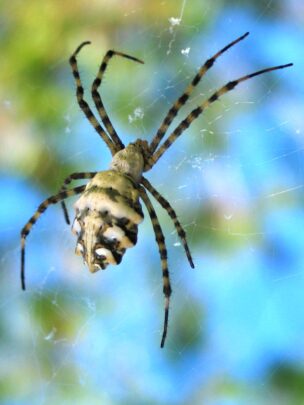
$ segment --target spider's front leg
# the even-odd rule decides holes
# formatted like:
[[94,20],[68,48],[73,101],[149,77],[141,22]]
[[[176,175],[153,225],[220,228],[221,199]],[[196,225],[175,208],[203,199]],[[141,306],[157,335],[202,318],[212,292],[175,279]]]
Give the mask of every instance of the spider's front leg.
[[91,91],[92,93],[92,97],[99,115],[105,127],[116,147],[120,150],[124,148],[124,145],[116,132],[106,111],[103,102],[99,93],[98,89],[102,81],[110,59],[114,56],[118,56],[143,64],[144,62],[137,58],[127,54],[113,50],[109,50],[104,57],[101,64],[97,75],[92,85]]
[[227,83],[215,92],[206,100],[200,105],[191,111],[187,116],[175,129],[169,136],[166,140],[156,151],[150,159],[150,167],[152,167],[180,136],[192,123],[195,120],[212,104],[228,92],[233,90],[239,83],[246,81],[252,78],[263,74],[269,72],[293,66],[292,62],[287,64],[281,65],[263,69],[234,80]]
[[153,139],[150,145],[151,152],[154,153],[162,139],[165,135],[171,123],[176,116],[183,105],[185,105],[195,88],[200,82],[202,78],[205,74],[213,65],[218,58],[229,49],[239,42],[246,38],[250,34],[247,32],[231,42],[215,54],[210,58],[202,65],[192,81],[185,90],[183,94],[178,98],[168,112],[156,134]]
[[76,95],[79,106],[83,112],[94,128],[106,144],[111,152],[112,156],[116,153],[117,149],[116,145],[112,141],[104,130],[99,123],[96,118],[88,104],[84,99],[84,89],[81,81],[76,58],[81,49],[86,45],[90,44],[90,41],[86,41],[80,44],[72,55],[69,60],[76,85]]

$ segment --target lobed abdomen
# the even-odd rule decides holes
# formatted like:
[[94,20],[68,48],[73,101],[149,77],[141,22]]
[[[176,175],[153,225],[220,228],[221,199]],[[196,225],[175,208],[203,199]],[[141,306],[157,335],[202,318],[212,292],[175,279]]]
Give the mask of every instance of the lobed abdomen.
[[137,241],[138,225],[144,218],[141,206],[139,200],[139,193],[134,182],[129,176],[114,170],[98,172],[95,177],[88,183],[85,190],[74,206],[76,214],[72,230],[78,237],[76,248],[76,254],[82,255],[91,272],[95,272],[101,269],[105,269],[108,264],[119,264],[123,256],[127,249],[135,245]]

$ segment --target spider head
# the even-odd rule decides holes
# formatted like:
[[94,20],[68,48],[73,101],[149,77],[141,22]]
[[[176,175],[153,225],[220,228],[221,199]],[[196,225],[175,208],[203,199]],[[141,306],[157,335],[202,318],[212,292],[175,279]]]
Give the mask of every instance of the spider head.
[[149,144],[146,140],[138,139],[137,139],[134,144],[138,150],[140,150],[141,153],[144,161],[143,170],[143,172],[150,170],[153,165],[152,163],[151,165],[151,159],[152,153]]
[[143,141],[136,141],[135,143],[131,143],[125,148],[117,152],[114,156],[111,163],[110,167],[111,169],[127,175],[137,182],[139,181],[142,175],[143,170],[144,166],[144,158],[141,147],[139,142],[145,142]]

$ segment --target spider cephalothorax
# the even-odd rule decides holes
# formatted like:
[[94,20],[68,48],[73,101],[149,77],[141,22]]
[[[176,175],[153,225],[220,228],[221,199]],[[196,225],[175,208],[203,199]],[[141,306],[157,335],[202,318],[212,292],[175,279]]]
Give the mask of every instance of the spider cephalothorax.
[[[84,92],[78,70],[76,57],[82,47],[91,42],[83,42],[69,59],[76,84],[76,95],[80,107],[97,132],[106,144],[112,155],[112,161],[108,171],[74,173],[67,177],[59,193],[45,200],[26,224],[21,232],[21,276],[22,288],[25,289],[24,265],[25,261],[25,241],[33,225],[48,206],[61,201],[66,221],[70,223],[64,200],[73,195],[82,194],[75,204],[76,215],[71,229],[77,236],[76,253],[82,256],[92,273],[105,268],[110,264],[119,264],[127,249],[137,244],[138,224],[144,220],[140,200],[144,202],[151,220],[160,254],[165,302],[165,315],[161,346],[164,347],[167,331],[171,290],[167,260],[167,253],[164,236],[155,211],[146,190],[152,195],[167,212],[171,218],[185,250],[190,266],[195,267],[188,247],[185,232],[169,202],[161,195],[143,175],[143,172],[150,170],[164,153],[175,141],[208,106],[241,82],[264,73],[291,66],[291,63],[264,69],[229,82],[211,95],[207,100],[190,112],[168,137],[164,143],[159,146],[171,123],[187,100],[204,75],[213,65],[217,58],[234,45],[244,39],[249,33],[245,34],[230,43],[206,61],[201,67],[182,95],[177,99],[164,118],[160,127],[150,143],[140,139],[125,147],[115,130],[106,112],[98,90],[109,60],[116,55],[140,63],[144,63],[139,59],[123,53],[111,50],[107,52],[100,66],[97,76],[92,85],[92,97],[105,130],[99,123],[83,96]],[[67,187],[71,180],[90,179],[88,184],[69,189]]]

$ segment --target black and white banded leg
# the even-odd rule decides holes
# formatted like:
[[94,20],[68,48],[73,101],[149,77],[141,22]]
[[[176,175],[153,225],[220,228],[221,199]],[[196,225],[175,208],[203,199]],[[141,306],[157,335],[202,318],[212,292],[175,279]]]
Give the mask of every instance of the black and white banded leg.
[[150,145],[151,154],[156,150],[160,142],[166,133],[167,130],[173,120],[177,115],[182,106],[186,103],[193,91],[207,71],[211,68],[219,56],[220,56],[224,53],[230,48],[248,36],[250,32],[246,32],[246,33],[230,43],[223,48],[206,61],[200,68],[198,72],[193,79],[184,92],[176,101],[172,107],[171,107],[163,121],[159,129],[153,139]]
[[92,125],[111,151],[112,156],[119,150],[101,126],[94,115],[87,102],[83,98],[84,94],[84,90],[81,81],[78,68],[76,56],[84,46],[91,43],[90,41],[86,41],[80,44],[72,55],[69,60],[72,70],[73,75],[76,83],[76,95],[78,103],[81,109],[85,115]]
[[50,205],[55,204],[67,198],[72,196],[77,195],[83,192],[86,186],[82,185],[62,192],[48,198],[41,203],[36,211],[25,225],[21,231],[21,285],[23,290],[25,290],[25,245],[26,239],[31,230],[33,226],[37,221],[38,219],[45,211]]
[[[74,180],[78,180],[91,179],[98,173],[96,172],[75,172],[77,173],[73,173],[67,177],[64,181],[63,185],[59,191],[59,193],[60,193],[66,190],[67,186]],[[64,199],[63,201],[62,199],[61,204],[63,211],[65,220],[68,225],[70,224],[70,221],[66,205]]]
[[170,298],[172,290],[171,287],[168,267],[167,256],[167,251],[165,243],[165,238],[155,211],[151,202],[146,192],[142,186],[140,189],[140,195],[143,201],[147,208],[152,224],[154,230],[155,236],[159,251],[161,262],[162,269],[163,287],[163,291],[165,298],[165,311],[163,331],[161,342],[161,348],[163,348],[165,343],[167,332],[168,326],[169,310]]
[[154,165],[165,152],[175,141],[190,125],[195,119],[199,117],[206,108],[211,104],[217,100],[226,93],[232,90],[240,83],[262,74],[276,70],[282,69],[294,65],[291,63],[287,63],[289,64],[281,65],[264,69],[258,71],[244,76],[238,79],[229,82],[223,86],[215,92],[206,100],[199,106],[190,112],[187,117],[183,120],[169,136],[166,140],[158,149],[154,154],[150,160],[150,164]]
[[104,57],[101,64],[97,75],[92,85],[91,91],[94,102],[100,117],[107,131],[115,144],[119,149],[123,149],[124,145],[115,130],[112,124],[106,111],[100,95],[98,89],[101,83],[108,64],[111,58],[116,55],[142,64],[145,63],[139,59],[129,55],[113,50],[109,50]]
[[174,224],[175,228],[184,248],[187,258],[191,267],[194,268],[194,264],[192,258],[187,242],[186,233],[178,219],[175,211],[170,204],[152,185],[146,178],[142,177],[141,184],[145,185],[144,186],[167,212]]

